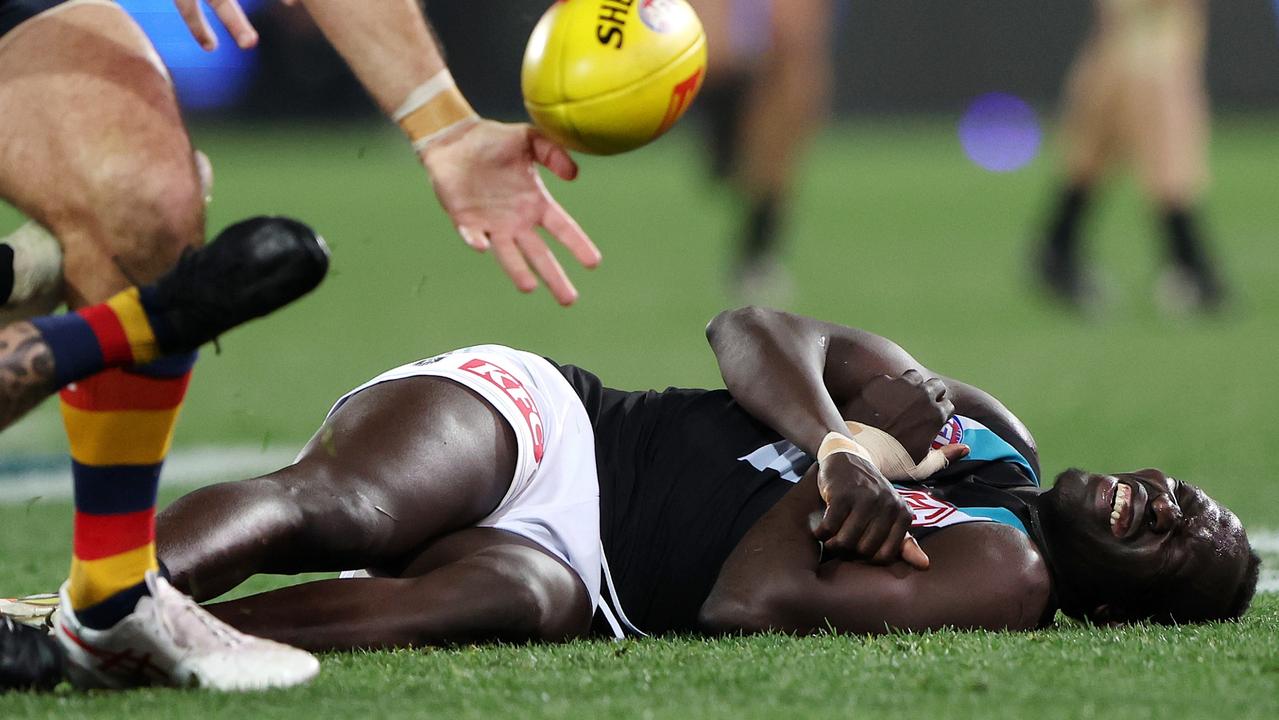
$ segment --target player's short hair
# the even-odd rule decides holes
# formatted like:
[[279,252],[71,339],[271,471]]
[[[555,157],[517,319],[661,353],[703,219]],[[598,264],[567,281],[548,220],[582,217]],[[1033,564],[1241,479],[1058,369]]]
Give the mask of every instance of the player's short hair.
[[1231,604],[1225,619],[1239,619],[1247,612],[1256,593],[1262,561],[1258,553],[1250,547],[1249,552],[1249,561],[1242,581]]

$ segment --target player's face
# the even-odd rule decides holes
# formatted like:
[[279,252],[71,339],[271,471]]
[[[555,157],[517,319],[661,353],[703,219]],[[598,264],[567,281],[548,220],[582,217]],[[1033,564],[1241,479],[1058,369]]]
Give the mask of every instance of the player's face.
[[1099,620],[1134,620],[1152,617],[1188,621],[1224,615],[1234,598],[1247,567],[1249,550],[1244,531],[1236,516],[1193,485],[1175,480],[1156,468],[1115,475],[1089,473],[1073,469],[1060,474],[1047,499],[1055,563],[1083,604],[1077,610]]

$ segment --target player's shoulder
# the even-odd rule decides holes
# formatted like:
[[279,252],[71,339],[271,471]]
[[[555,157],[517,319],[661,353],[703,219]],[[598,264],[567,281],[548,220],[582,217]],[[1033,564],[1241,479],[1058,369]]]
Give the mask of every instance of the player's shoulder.
[[950,378],[943,378],[957,414],[975,421],[1013,448],[1027,462],[1037,477],[1039,471],[1039,455],[1036,440],[1029,429],[1014,412],[992,394],[973,385]]

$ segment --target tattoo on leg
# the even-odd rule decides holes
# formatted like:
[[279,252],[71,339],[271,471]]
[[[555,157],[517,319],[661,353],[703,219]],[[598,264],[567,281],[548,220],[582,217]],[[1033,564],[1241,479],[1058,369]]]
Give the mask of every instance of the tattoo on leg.
[[56,390],[53,356],[48,346],[36,328],[28,322],[18,322],[0,329],[0,429],[7,427]]

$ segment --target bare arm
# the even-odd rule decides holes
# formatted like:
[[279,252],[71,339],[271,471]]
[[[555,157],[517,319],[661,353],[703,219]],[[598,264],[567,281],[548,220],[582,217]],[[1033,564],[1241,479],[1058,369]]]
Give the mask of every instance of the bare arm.
[[978,523],[945,529],[927,538],[924,545],[933,562],[926,573],[900,563],[881,567],[851,560],[819,563],[819,549],[807,527],[808,515],[820,506],[814,470],[749,530],[724,564],[712,592],[701,609],[699,620],[708,632],[755,632],[771,630],[804,633],[832,630],[861,633],[881,633],[892,630],[924,630],[945,627],[998,630],[1017,630],[1035,628],[1049,600],[1049,578],[1041,558],[1027,538],[1015,529],[991,523]]
[[[854,419],[847,412],[867,388],[886,377],[898,377],[912,370],[938,384],[955,411],[1016,433],[1033,449],[1034,441],[1026,427],[994,397],[970,385],[937,375],[894,342],[870,332],[769,309],[748,307],[721,313],[708,324],[707,333],[728,391],[748,412],[811,454],[829,431],[843,432],[845,418]],[[940,418],[936,429],[919,424],[911,437],[896,436],[917,461],[922,456],[944,418]]]
[[410,93],[446,67],[416,0],[376,0],[356,4],[346,0],[300,0],[303,5],[329,41],[344,59],[380,108],[388,115],[395,111]]

